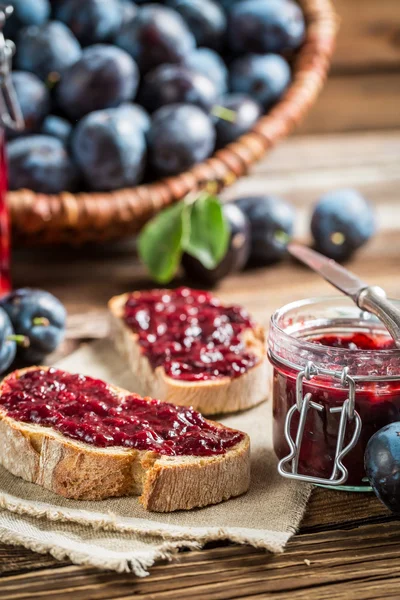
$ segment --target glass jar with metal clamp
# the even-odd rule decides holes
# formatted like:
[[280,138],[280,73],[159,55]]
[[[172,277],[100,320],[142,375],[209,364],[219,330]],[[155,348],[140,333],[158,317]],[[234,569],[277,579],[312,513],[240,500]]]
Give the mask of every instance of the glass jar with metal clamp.
[[[274,449],[280,460],[278,470],[282,476],[339,489],[362,492],[370,489],[364,473],[364,453],[367,442],[373,434],[388,423],[400,420],[400,349],[396,348],[393,340],[377,318],[360,310],[350,299],[343,297],[332,297],[302,300],[283,307],[272,316],[269,338],[269,358],[273,368],[273,393]],[[399,307],[400,301],[394,301]]]

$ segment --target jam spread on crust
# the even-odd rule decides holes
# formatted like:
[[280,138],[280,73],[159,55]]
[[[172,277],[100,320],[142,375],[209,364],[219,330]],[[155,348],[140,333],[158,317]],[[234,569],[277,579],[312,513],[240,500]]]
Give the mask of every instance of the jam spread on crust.
[[236,378],[246,372],[258,362],[258,357],[248,352],[241,338],[241,333],[245,330],[253,327],[250,317],[242,307],[222,305],[218,299],[208,292],[183,287],[175,290],[152,290],[130,295],[125,305],[124,312],[125,323],[138,335],[138,342],[153,367],[163,366],[167,375],[172,378],[187,381],[200,381],[218,379],[224,377]]
[[120,446],[140,450],[154,451],[162,455],[184,455],[207,456],[224,454],[227,450],[243,440],[244,434],[237,431],[218,427],[204,419],[201,414],[188,407],[179,407],[153,399],[146,400],[135,394],[130,394],[122,398],[117,396],[103,381],[77,374],[72,374],[52,368],[48,370],[40,369],[28,371],[20,377],[11,374],[3,383],[3,390],[0,396],[0,404],[9,416],[16,420],[51,427],[65,436],[98,447]]

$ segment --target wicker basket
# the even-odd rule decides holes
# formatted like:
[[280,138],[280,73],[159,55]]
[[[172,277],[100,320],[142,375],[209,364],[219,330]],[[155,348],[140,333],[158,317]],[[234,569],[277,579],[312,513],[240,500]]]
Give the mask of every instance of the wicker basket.
[[213,156],[184,173],[149,184],[110,192],[82,193],[74,194],[65,192],[57,195],[38,194],[30,190],[20,190],[8,193],[8,197],[15,241],[20,244],[70,243],[77,244],[88,241],[99,241],[127,236],[136,233],[150,217],[168,205],[178,200],[201,183],[218,180],[228,185],[247,172],[250,166],[264,155],[273,146],[297,125],[314,102],[324,83],[334,47],[337,28],[337,18],[329,0],[299,0],[304,12],[307,23],[306,40],[295,60],[293,82],[280,102],[265,116],[260,118],[252,130],[224,148],[216,152]]

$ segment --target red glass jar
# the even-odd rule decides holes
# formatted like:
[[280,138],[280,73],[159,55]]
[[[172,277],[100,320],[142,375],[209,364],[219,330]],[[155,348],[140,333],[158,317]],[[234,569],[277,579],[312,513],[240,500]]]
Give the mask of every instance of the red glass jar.
[[6,200],[7,186],[7,171],[5,155],[5,149],[4,132],[1,132],[0,143],[0,297],[11,290],[10,269],[10,230],[8,209]]
[[24,123],[20,107],[13,86],[11,78],[11,69],[12,57],[15,51],[15,46],[13,42],[9,40],[5,40],[2,30],[6,19],[13,11],[13,7],[2,5],[0,7],[0,296],[8,292],[11,288],[10,273],[10,231],[9,216],[6,198],[7,188],[7,172],[4,127],[17,131],[21,131],[24,127]]
[[[369,438],[386,424],[400,420],[400,351],[380,322],[370,314],[363,312],[349,299],[342,297],[304,300],[284,306],[272,316],[269,338],[269,357],[273,367],[274,450],[281,460],[279,469],[283,475],[348,490],[363,491],[369,489],[364,470],[364,451]],[[346,454],[342,451],[353,444]]]

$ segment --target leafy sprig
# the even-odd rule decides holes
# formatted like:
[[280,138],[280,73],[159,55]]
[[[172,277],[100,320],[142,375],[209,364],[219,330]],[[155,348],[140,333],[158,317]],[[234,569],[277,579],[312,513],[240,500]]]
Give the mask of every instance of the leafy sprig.
[[180,202],[162,211],[147,223],[140,234],[138,240],[138,251],[141,259],[147,267],[152,277],[157,283],[165,284],[171,281],[175,275],[179,267],[182,255],[185,252],[196,258],[208,269],[213,269],[221,262],[228,249],[230,231],[223,214],[222,206],[218,197],[205,191],[189,194]]

